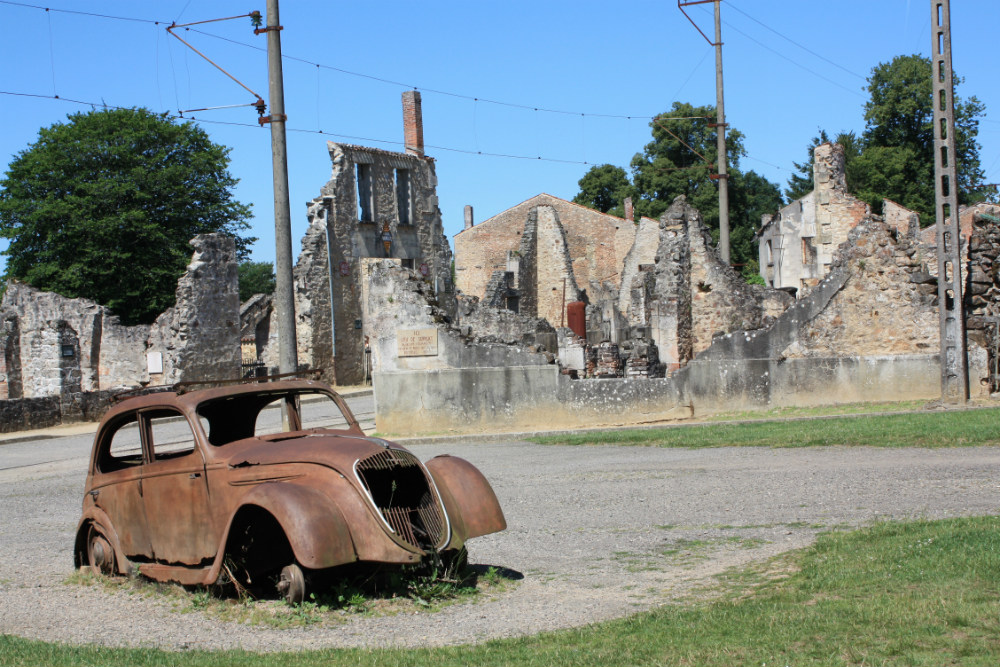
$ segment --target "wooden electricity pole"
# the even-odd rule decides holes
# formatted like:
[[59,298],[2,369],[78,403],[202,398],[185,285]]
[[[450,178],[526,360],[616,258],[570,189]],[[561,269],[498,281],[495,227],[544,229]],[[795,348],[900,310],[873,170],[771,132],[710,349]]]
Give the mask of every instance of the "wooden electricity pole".
[[[726,264],[730,264],[728,176],[725,115],[724,110],[724,95],[723,78],[720,0],[678,0],[678,7],[710,45],[715,47],[716,61],[717,116],[715,126],[717,134],[717,174],[711,175],[718,180],[719,194],[719,214],[720,236],[718,248],[721,258]],[[683,10],[686,6],[710,3],[714,3],[715,39],[714,43]]]

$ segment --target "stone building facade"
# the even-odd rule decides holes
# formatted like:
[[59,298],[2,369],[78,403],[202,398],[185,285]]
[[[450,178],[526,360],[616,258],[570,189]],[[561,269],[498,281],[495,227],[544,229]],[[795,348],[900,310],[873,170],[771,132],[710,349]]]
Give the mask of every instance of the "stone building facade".
[[541,193],[478,224],[473,224],[471,213],[467,210],[465,228],[454,237],[456,285],[466,295],[487,298],[487,288],[498,272],[516,271],[518,260],[523,259],[522,242],[531,212],[540,206],[550,209],[558,221],[558,229],[548,223],[552,220],[547,211],[541,219],[542,225],[537,231],[537,247],[544,250],[555,245],[565,245],[570,267],[563,268],[561,263],[538,283],[538,294],[549,294],[554,290],[561,294],[565,278],[569,290],[587,291],[591,285],[611,284],[616,290],[621,285],[621,271],[626,256],[633,245],[636,232],[634,221],[605,214],[548,194]]
[[[424,155],[420,94],[414,90],[403,93],[405,153],[330,142],[328,148],[332,164],[332,176],[308,207],[309,227],[302,241],[302,250],[294,269],[297,347],[299,365],[323,370],[325,380],[343,385],[363,383],[366,379],[371,315],[364,306],[370,265],[386,258],[412,270],[429,284],[447,311],[454,312],[454,288],[451,278],[451,252],[443,230],[436,192],[437,180],[433,159]],[[277,366],[276,328],[258,317],[256,324],[259,357],[269,366]]]
[[0,305],[0,399],[24,399],[95,392],[145,385],[169,384],[181,381],[237,378],[240,373],[238,276],[234,239],[220,234],[205,234],[190,241],[195,251],[185,273],[178,281],[175,306],[161,314],[152,325],[123,326],[107,308],[85,299],[70,299],[11,280]]
[[869,214],[870,210],[866,203],[852,196],[847,190],[843,147],[835,143],[825,143],[814,149],[814,190],[804,197],[789,204],[772,216],[765,216],[758,234],[760,272],[767,286],[779,289],[793,290],[804,295],[828,273],[836,248],[845,241],[850,230]]

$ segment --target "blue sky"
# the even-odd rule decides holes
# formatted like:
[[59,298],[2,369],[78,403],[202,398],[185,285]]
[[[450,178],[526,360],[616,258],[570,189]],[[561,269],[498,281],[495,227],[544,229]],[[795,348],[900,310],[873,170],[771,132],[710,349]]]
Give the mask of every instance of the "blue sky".
[[[590,164],[626,165],[649,139],[648,118],[669,108],[674,100],[700,105],[715,103],[714,51],[670,0],[450,2],[284,0],[281,11],[294,253],[306,228],[305,205],[329,178],[328,139],[402,151],[401,91],[414,87],[422,91],[426,152],[437,160],[440,206],[449,238],[462,229],[463,205],[473,204],[477,223],[540,192],[571,199]],[[0,141],[3,165],[37,138],[37,130],[90,107],[65,100],[167,111],[249,103],[252,97],[165,32],[166,25],[264,11],[264,3],[183,0],[82,2],[47,0],[48,12],[35,3],[0,0],[0,20],[7,29],[0,43],[3,132]],[[930,3],[925,0],[724,0],[722,7],[727,121],[746,135],[747,156],[740,164],[783,186],[816,131],[863,130],[864,85],[870,68],[899,54],[930,53]],[[955,0],[952,4],[954,67],[965,80],[957,92],[964,97],[975,95],[988,107],[979,138],[987,182],[1000,183],[1000,100],[995,29],[1000,12],[997,0]],[[198,119],[215,142],[231,147],[231,172],[240,179],[236,198],[253,205],[254,259],[274,260],[269,131],[258,128],[252,108],[185,113]],[[181,35],[267,99],[265,36],[254,37],[248,18],[206,25]],[[710,36],[712,17],[711,4],[689,7],[689,13]],[[54,10],[67,10],[138,19],[104,18]]]

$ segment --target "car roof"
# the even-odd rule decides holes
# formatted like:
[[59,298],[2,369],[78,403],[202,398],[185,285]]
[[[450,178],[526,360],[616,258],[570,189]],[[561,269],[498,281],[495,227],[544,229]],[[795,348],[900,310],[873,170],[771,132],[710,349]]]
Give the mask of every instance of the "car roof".
[[185,391],[183,387],[174,386],[174,390],[165,390],[149,387],[149,393],[125,398],[111,408],[102,421],[106,421],[124,413],[147,408],[174,406],[186,412],[193,412],[197,406],[207,401],[223,398],[249,395],[279,393],[289,391],[319,391],[337,395],[328,384],[318,381],[298,379],[234,384]]

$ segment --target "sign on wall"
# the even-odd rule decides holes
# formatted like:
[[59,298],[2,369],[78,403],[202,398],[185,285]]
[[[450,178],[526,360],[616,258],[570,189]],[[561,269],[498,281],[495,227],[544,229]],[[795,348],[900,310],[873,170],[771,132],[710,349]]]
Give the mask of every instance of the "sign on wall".
[[438,355],[438,330],[434,328],[424,328],[426,329],[397,330],[397,353],[399,357],[434,356]]

